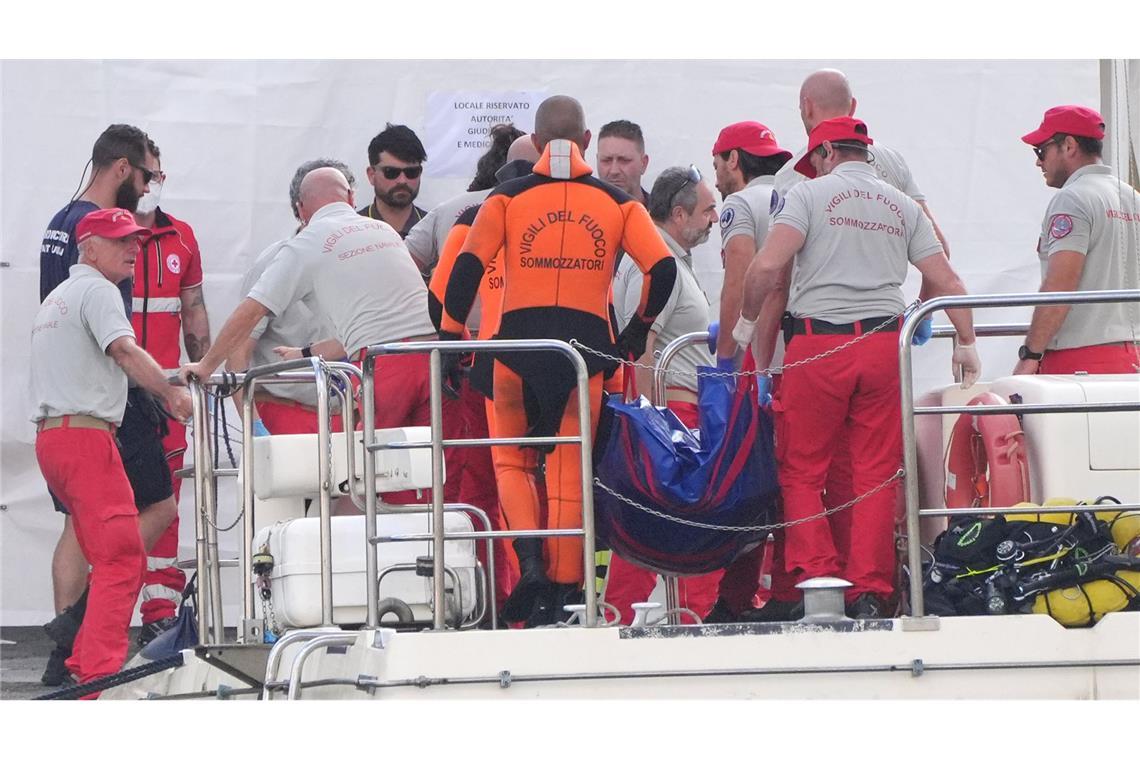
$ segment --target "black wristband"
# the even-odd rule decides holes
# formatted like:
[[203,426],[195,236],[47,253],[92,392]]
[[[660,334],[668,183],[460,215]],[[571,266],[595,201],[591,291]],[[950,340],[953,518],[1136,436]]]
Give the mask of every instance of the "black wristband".
[[302,348],[301,351],[302,356],[306,358],[312,358],[312,345],[310,344]]

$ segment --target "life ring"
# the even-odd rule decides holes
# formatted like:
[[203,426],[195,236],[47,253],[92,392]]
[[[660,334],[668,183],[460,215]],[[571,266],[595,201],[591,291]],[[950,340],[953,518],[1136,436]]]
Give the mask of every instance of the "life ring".
[[[1016,414],[986,415],[962,414],[954,425],[947,448],[945,504],[948,508],[967,507],[1006,507],[1030,500],[1029,467],[1024,433]],[[1009,405],[1006,400],[993,392],[983,392],[969,401],[968,405]]]

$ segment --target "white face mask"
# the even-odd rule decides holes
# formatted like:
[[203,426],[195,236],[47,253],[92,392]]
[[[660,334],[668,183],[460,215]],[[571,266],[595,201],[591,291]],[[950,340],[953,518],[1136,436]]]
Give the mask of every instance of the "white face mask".
[[137,213],[145,215],[152,213],[157,209],[160,201],[163,183],[157,182],[152,182],[149,186],[149,192],[144,195],[139,199],[137,207]]

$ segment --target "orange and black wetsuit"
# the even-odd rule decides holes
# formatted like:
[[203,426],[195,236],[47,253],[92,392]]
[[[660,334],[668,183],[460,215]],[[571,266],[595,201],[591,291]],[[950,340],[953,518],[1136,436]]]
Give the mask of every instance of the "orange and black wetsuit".
[[[443,299],[441,337],[460,335],[487,265],[499,254],[501,262],[502,312],[496,339],[571,339],[614,356],[618,354],[617,342],[644,340],[652,321],[667,302],[676,276],[676,264],[645,209],[628,195],[596,179],[577,146],[563,139],[550,142],[530,176],[501,184],[482,204],[453,268]],[[570,363],[547,352],[519,352],[496,355],[493,373],[495,436],[578,435],[576,378]],[[534,480],[538,454],[533,447],[496,446],[493,453],[505,518],[512,530],[537,530],[539,507]],[[557,446],[546,458],[549,528],[573,528],[581,526],[581,480],[579,454],[575,446]],[[619,247],[625,250],[646,274],[638,313],[619,341],[608,318],[612,279]],[[546,574],[557,584],[574,584],[582,581],[582,549],[580,539],[559,539],[547,542]],[[604,371],[613,367],[612,361],[584,354],[590,377],[592,425],[596,430]]]

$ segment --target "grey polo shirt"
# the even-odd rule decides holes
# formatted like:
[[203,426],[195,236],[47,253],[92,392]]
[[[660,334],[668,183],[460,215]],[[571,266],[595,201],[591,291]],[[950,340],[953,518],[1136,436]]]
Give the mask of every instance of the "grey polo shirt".
[[123,336],[135,336],[131,324],[126,316],[120,290],[96,269],[85,264],[75,264],[69,268],[69,277],[51,291],[41,305],[33,323],[30,358],[31,370],[32,421],[64,415],[89,415],[117,425],[121,423],[126,406],[128,382],[126,374],[106,352],[112,342]]
[[[250,362],[251,368],[279,362],[281,358],[272,349],[279,346],[303,347],[335,335],[335,330],[324,316],[314,313],[304,301],[294,301],[279,315],[272,315],[262,318],[252,332],[251,337],[256,341]],[[312,384],[281,384],[265,383],[257,387],[275,396],[313,406],[317,404],[316,387]],[[272,243],[258,255],[253,265],[244,277],[241,288],[242,294],[248,294],[288,239]]]
[[492,190],[490,189],[475,191],[469,191],[447,200],[435,207],[422,219],[411,228],[404,240],[409,252],[425,276],[429,275],[438,263],[443,246],[452,227],[463,212],[482,203]]
[[[741,190],[731,194],[725,199],[720,218],[722,249],[726,247],[729,241],[734,237],[747,236],[753,240],[754,252],[759,250],[765,241],[770,227],[772,216],[778,210],[780,197],[774,186],[774,176],[764,176],[753,179]],[[777,339],[771,363],[771,367],[780,368],[783,362],[784,342]]]
[[879,179],[872,167],[864,163],[846,162],[837,166],[829,175],[795,185],[788,194],[772,225],[787,224],[805,235],[805,243],[795,257],[788,308],[794,316],[815,318],[834,323],[848,323],[867,318],[889,316],[901,312],[905,308],[901,287],[907,273],[907,262],[915,263],[942,250],[930,222],[913,199]]
[[[1050,202],[1043,221],[1038,244],[1038,253],[1044,278],[1049,257],[1058,251],[1073,251],[1086,257],[1077,288],[1081,291],[1139,288],[1137,268],[1140,257],[1140,194],[1112,174],[1111,168],[1100,163],[1080,168],[1072,174]],[[1110,343],[1135,341],[1140,330],[1136,305],[1118,303],[1072,306],[1059,330],[1047,348],[1063,349]]]
[[[668,301],[656,318],[651,329],[658,335],[653,350],[660,351],[677,338],[688,333],[706,331],[711,320],[709,303],[692,270],[692,257],[669,234],[659,227],[658,231],[677,262],[677,276]],[[671,361],[669,368],[679,372],[668,376],[667,386],[683,388],[697,392],[696,366],[709,366],[715,363],[705,344],[684,347]],[[644,276],[629,256],[624,256],[621,263],[634,271],[628,275],[624,301],[615,304],[619,322],[623,327],[628,324],[637,310]],[[649,389],[639,389],[645,394]]]
[[436,333],[428,315],[426,286],[398,233],[385,222],[360,217],[347,203],[337,202],[321,207],[302,231],[283,245],[249,292],[249,296],[260,303],[276,316],[283,314],[295,301],[301,300],[315,313],[325,316],[334,328],[336,336],[352,358],[364,346]]

